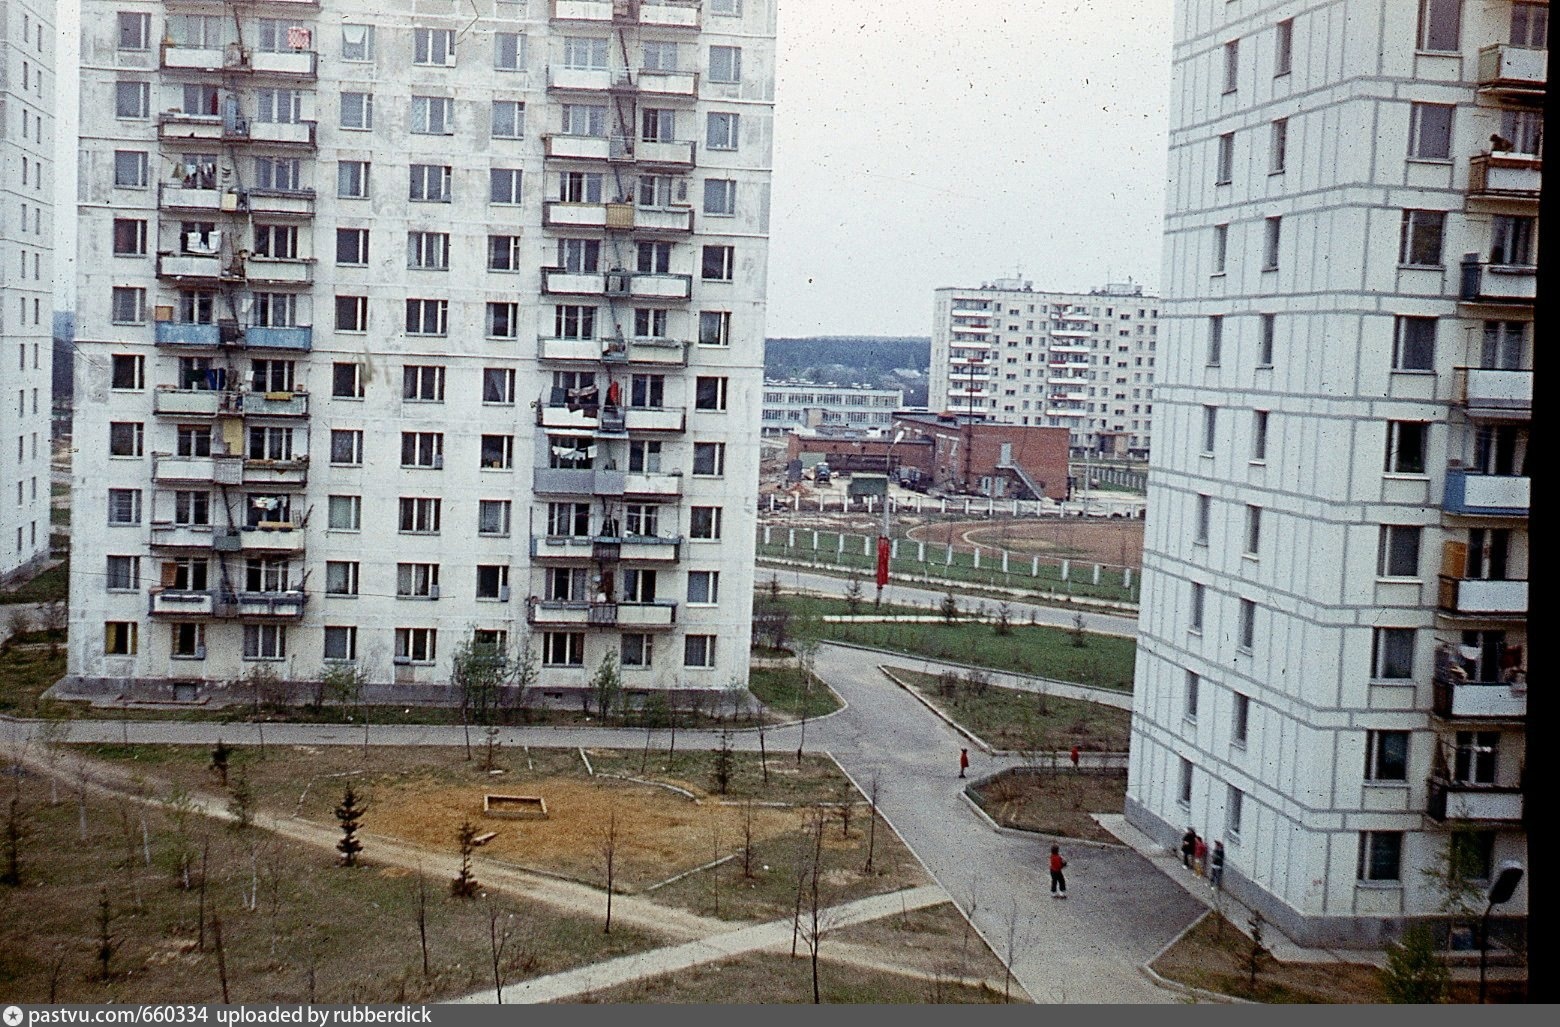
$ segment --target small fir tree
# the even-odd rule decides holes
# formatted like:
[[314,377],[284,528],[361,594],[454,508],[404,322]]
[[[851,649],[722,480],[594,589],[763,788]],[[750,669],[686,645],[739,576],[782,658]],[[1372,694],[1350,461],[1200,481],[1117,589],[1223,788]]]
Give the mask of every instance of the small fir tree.
[[356,866],[363,847],[357,836],[363,811],[353,788],[349,782],[345,788],[341,804],[335,808],[334,813],[342,832],[342,838],[335,847],[341,854],[341,864],[346,867]]

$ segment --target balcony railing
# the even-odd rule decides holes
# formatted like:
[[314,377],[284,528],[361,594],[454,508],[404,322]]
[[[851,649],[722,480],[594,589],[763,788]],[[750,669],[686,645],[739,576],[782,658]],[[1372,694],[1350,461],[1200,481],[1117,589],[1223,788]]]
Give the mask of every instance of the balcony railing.
[[251,326],[244,329],[243,335],[244,345],[249,348],[281,349],[306,352],[312,350],[312,326]]
[[634,82],[639,92],[655,99],[674,97],[693,98],[697,96],[699,79],[698,73],[693,71],[640,70],[634,78]]
[[533,595],[527,601],[527,622],[536,627],[626,627],[640,629],[668,628],[676,624],[676,601],[661,600],[639,603],[600,601],[595,602],[546,600]]
[[571,339],[541,338],[539,342],[539,355],[541,360],[641,364],[674,367],[686,366],[689,341],[666,338],[599,339]]
[[1507,44],[1495,44],[1480,49],[1478,61],[1478,83],[1481,88],[1509,92],[1531,94],[1544,92],[1546,87],[1547,50],[1523,48]]
[[154,454],[153,479],[158,482],[204,482],[225,485],[239,485],[244,481],[243,458],[236,456],[184,456],[168,454]]
[[181,390],[169,388],[157,388],[153,394],[153,414],[176,416],[213,416],[228,409],[227,398],[230,394],[224,391],[212,390]]
[[270,284],[310,284],[313,279],[314,260],[310,259],[280,259],[250,255],[244,262],[243,275],[250,282]]
[[1490,303],[1504,305],[1531,305],[1536,297],[1536,266],[1523,264],[1492,264],[1479,261],[1476,254],[1468,254],[1462,261],[1459,300],[1468,303]]
[[1510,199],[1537,200],[1540,194],[1542,179],[1542,160],[1536,156],[1501,153],[1480,155],[1472,158],[1470,164],[1469,191],[1472,195],[1494,199]]
[[1529,370],[1512,370],[1462,367],[1456,369],[1454,382],[1457,401],[1465,406],[1470,417],[1487,420],[1528,420],[1531,415],[1533,395],[1533,372]]
[[239,209],[248,209],[251,213],[299,216],[313,216],[316,192],[312,189],[280,190],[251,188],[239,198]]
[[1528,610],[1528,580],[1494,580],[1459,578],[1441,575],[1439,590],[1439,607],[1449,613],[1500,618],[1525,616]]
[[302,591],[286,591],[282,592],[241,592],[224,597],[219,603],[220,614],[248,619],[295,620],[302,618],[308,595]]
[[676,563],[680,556],[682,537],[636,536],[613,537],[599,536],[593,539],[592,555],[594,559],[612,562],[622,561],[631,562]]
[[157,256],[157,275],[161,278],[177,280],[203,280],[213,283],[223,280],[232,280],[242,276],[234,273],[235,269],[228,266],[222,254],[166,253]]
[[212,212],[226,210],[235,212],[238,208],[239,198],[237,193],[214,188],[185,187],[175,182],[160,182],[158,188],[159,206],[163,210]]
[[556,90],[591,91],[607,91],[612,87],[619,76],[625,76],[625,73],[605,68],[593,68],[585,69],[554,65],[549,65],[547,71],[547,87]]
[[1525,683],[1483,682],[1457,681],[1443,675],[1434,680],[1433,710],[1436,715],[1444,719],[1519,721],[1527,716],[1527,687]]
[[533,483],[534,491],[540,494],[599,496],[624,496],[625,472],[598,468],[534,468]]
[[639,299],[685,301],[691,297],[691,275],[679,274],[651,274],[616,270],[604,272],[577,272],[559,268],[543,268],[543,293],[554,295],[617,296]]
[[1520,788],[1488,786],[1430,778],[1427,814],[1436,822],[1518,823],[1523,820],[1524,809],[1522,792]]
[[309,396],[307,392],[295,391],[293,392],[272,392],[268,393],[252,392],[237,393],[237,410],[247,415],[307,417],[309,410]]
[[153,588],[149,594],[148,613],[155,617],[169,617],[179,619],[213,616],[215,609],[215,593],[210,590],[182,590],[170,588]]
[[1463,468],[1448,468],[1446,479],[1443,508],[1448,513],[1475,515],[1525,517],[1529,513],[1531,480],[1527,476],[1482,474]]
[[242,480],[244,484],[257,485],[301,486],[307,483],[309,460],[307,456],[302,456],[287,460],[245,459],[242,464]]

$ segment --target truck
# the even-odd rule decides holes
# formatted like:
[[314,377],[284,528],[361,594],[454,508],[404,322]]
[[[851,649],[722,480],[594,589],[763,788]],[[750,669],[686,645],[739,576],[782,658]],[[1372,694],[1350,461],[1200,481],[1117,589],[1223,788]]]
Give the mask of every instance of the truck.
[[827,462],[821,461],[814,466],[814,484],[819,485],[828,484],[831,480],[831,471]]

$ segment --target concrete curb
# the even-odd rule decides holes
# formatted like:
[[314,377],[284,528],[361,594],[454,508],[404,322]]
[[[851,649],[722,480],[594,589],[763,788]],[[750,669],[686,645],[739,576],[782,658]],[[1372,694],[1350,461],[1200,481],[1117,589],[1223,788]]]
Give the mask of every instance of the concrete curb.
[[1031,839],[1038,837],[1052,839],[1057,842],[1109,850],[1119,850],[1131,848],[1124,845],[1079,838],[1023,828],[1016,828],[998,824],[970,793],[970,789],[994,779],[995,775],[971,781],[965,788],[960,790],[960,796],[993,831],[1015,837]]
[[1152,968],[1152,964],[1177,944],[1215,911],[1209,910],[1195,920],[1168,942],[1148,960],[1138,966],[1139,971],[1154,984],[1165,989],[1183,994],[1194,999],[1200,999],[1221,1004],[1260,1004],[1249,1000],[1185,984],[1163,976]]
[[[957,661],[872,647],[850,642],[832,640],[820,640],[822,644],[931,664],[939,664],[964,670],[1004,675],[1046,686],[1060,686],[1070,689],[1078,689],[1110,697],[1131,699],[1135,693],[1131,690],[1120,690],[1085,684],[1045,678],[1020,672],[967,664]],[[1090,697],[1080,701],[1099,701]],[[1099,705],[1112,705],[1100,701]],[[1118,708],[1131,709],[1131,706]]]

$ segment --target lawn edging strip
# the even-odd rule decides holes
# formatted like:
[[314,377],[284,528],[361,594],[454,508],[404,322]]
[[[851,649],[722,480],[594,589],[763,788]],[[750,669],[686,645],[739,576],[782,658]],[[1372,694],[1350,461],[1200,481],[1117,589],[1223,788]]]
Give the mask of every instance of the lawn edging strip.
[[1194,920],[1156,952],[1150,959],[1139,965],[1138,969],[1156,986],[1181,993],[1195,999],[1201,999],[1223,1004],[1261,1004],[1250,1000],[1186,984],[1164,976],[1153,969],[1153,964],[1184,939],[1215,911],[1210,908]]
[[934,704],[917,689],[903,681],[893,673],[887,665],[878,664],[877,669],[899,687],[903,689],[953,729],[965,737],[988,755],[997,756],[1013,755],[1010,751],[996,752],[987,742],[953,719],[944,711]]
[[[852,649],[863,652],[905,658],[931,666],[938,666],[1005,676],[1035,683],[1041,686],[1059,686],[1070,689],[1078,689],[1098,695],[1083,697],[1083,701],[1095,702],[1101,705],[1116,706],[1109,699],[1119,700],[1123,697],[1130,699],[1134,694],[1131,689],[1117,689],[1101,686],[1039,677],[1021,672],[975,665],[914,653],[868,646],[857,643],[823,638],[822,644]],[[1130,705],[1116,708],[1131,710]]]
[[1027,768],[1009,768],[979,779],[973,780],[959,792],[961,797],[992,830],[1016,837],[1031,838],[1040,837],[1056,839],[1068,843],[1109,850],[1129,849],[1130,846],[1040,831],[1035,829],[1008,826],[996,822],[986,810],[975,790],[1015,771]]

